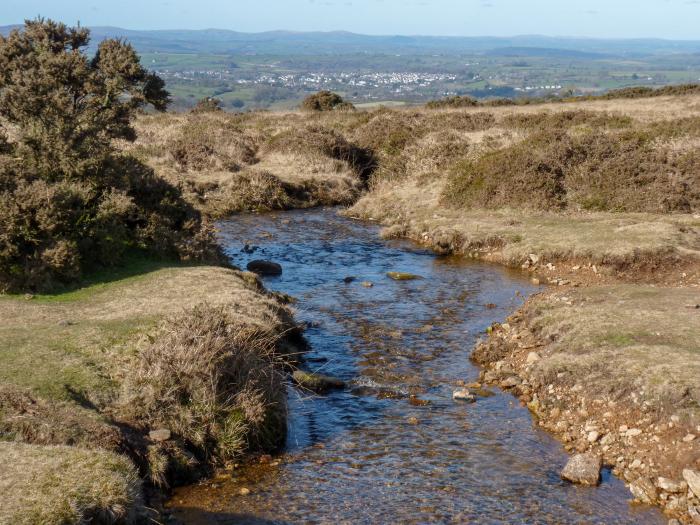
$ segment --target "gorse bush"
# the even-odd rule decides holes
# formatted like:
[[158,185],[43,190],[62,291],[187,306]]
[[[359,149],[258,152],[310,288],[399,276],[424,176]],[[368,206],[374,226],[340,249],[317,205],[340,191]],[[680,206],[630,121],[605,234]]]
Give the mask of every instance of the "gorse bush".
[[121,40],[104,40],[92,59],[83,52],[89,40],[89,31],[41,19],[26,22],[23,30],[15,30],[7,37],[0,37],[0,115],[12,129],[14,140],[10,141],[0,132],[0,291],[45,290],[57,284],[74,282],[89,266],[115,264],[126,250],[133,248],[145,249],[163,256],[196,259],[216,257],[218,252],[212,241],[212,236],[197,212],[185,203],[178,189],[155,175],[151,169],[128,156],[118,154],[112,145],[114,139],[135,140],[135,132],[130,122],[138,110],[148,104],[161,111],[166,108],[170,98],[161,79],[143,69],[133,48]]
[[700,154],[693,150],[676,155],[671,148],[655,143],[658,134],[645,129],[606,133],[591,131],[573,135],[561,129],[537,130],[520,142],[456,164],[453,168],[447,185],[443,193],[443,201],[453,206],[473,208],[489,208],[512,207],[540,210],[561,210],[566,209],[623,212],[690,212],[700,208]]
[[221,100],[217,98],[211,97],[205,97],[197,102],[197,103],[191,110],[192,113],[199,113],[218,112],[223,111],[223,104]]
[[321,91],[317,93],[309,96],[302,101],[301,108],[307,111],[327,111],[344,110],[346,111],[355,109],[353,105],[343,100],[341,96],[335,93],[328,91]]
[[454,108],[474,107],[479,105],[479,102],[474,98],[467,96],[452,96],[447,98],[426,102],[426,108],[431,109]]

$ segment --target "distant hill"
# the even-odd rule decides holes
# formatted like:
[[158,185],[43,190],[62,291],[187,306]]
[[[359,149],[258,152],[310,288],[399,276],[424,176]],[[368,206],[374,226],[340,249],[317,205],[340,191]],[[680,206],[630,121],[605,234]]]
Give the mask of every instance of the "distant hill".
[[[105,38],[114,37],[126,38],[141,52],[233,54],[309,55],[362,53],[413,54],[467,54],[494,53],[502,55],[508,53],[514,56],[567,56],[576,58],[601,58],[597,55],[637,56],[678,53],[700,53],[700,41],[677,41],[658,39],[600,39],[528,35],[509,37],[446,37],[424,36],[370,36],[341,31],[329,32],[307,32],[275,31],[259,33],[243,33],[234,31],[214,29],[198,30],[132,30],[113,27],[92,27],[93,45]],[[14,26],[0,26],[0,34],[7,34]]]

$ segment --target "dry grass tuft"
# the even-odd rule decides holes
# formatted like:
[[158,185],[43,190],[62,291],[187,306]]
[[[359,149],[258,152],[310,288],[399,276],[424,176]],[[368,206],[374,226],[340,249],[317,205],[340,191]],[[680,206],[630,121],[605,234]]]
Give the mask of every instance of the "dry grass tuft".
[[256,162],[256,142],[235,123],[214,116],[190,115],[181,127],[179,136],[170,142],[168,149],[178,167],[183,170],[199,171],[212,170],[236,172],[247,166]]
[[189,448],[206,461],[232,459],[251,449],[273,450],[283,442],[286,428],[286,412],[284,379],[281,371],[284,358],[276,350],[280,337],[279,333],[242,323],[230,307],[211,307],[202,305],[165,321],[157,332],[124,371],[123,394],[119,410],[122,416],[137,426],[150,429],[167,428]]
[[133,466],[129,460],[110,452],[58,446],[40,446],[17,443],[0,442],[0,492],[2,499],[0,506],[0,523],[8,525],[67,524],[94,524],[141,523],[148,518],[138,512],[141,508],[141,483]]

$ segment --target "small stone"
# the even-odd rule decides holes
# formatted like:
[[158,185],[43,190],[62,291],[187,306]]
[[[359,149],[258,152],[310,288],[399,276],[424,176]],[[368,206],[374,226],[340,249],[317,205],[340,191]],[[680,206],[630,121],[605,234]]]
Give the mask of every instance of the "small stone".
[[469,403],[473,403],[476,402],[476,396],[466,389],[460,389],[454,391],[452,395],[453,400],[462,401]]
[[250,494],[251,490],[245,487],[241,487],[243,488],[240,488],[239,493],[242,496],[246,496]]
[[529,254],[528,258],[531,263],[534,264],[538,264],[539,260],[539,256],[535,254]]
[[594,431],[589,432],[587,436],[587,439],[589,443],[594,443],[598,440],[600,436],[599,432],[594,430]]
[[536,278],[531,278],[530,280],[531,284],[536,285],[534,286],[539,286],[541,284],[540,279]]
[[572,456],[561,473],[562,479],[575,483],[592,486],[598,485],[600,479],[600,471],[602,467],[602,461],[601,457],[590,453],[585,453]]
[[419,423],[419,421],[417,417],[409,417],[408,420],[407,420],[410,425],[418,425]]
[[625,434],[626,437],[634,437],[638,436],[642,434],[642,429],[633,428],[626,431]]
[[630,464],[630,469],[638,469],[642,464],[641,460],[637,458]]
[[353,276],[348,276],[343,279],[343,281],[344,283],[349,284],[355,281],[357,279]]
[[361,286],[365,288],[371,288],[374,286],[373,283],[372,283],[368,281],[365,281],[361,283]]
[[688,469],[684,469],[682,472],[682,476],[687,483],[689,488],[695,496],[700,497],[700,472],[694,470]]
[[692,434],[689,434],[685,436],[682,441],[686,443],[693,442],[691,441],[695,440],[696,436]]
[[159,442],[163,442],[168,441],[171,437],[171,431],[168,429],[156,429],[158,430],[153,430],[149,432],[149,438],[153,441]]
[[526,362],[528,364],[532,364],[540,360],[540,355],[536,352],[531,352],[527,355]]

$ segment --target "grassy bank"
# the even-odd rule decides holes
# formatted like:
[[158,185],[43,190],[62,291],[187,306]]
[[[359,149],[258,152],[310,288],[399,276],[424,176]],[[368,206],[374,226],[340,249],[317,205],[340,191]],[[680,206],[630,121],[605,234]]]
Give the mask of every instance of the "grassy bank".
[[[84,286],[53,295],[0,296],[0,385],[0,440],[9,441],[0,450],[5,465],[0,482],[10,487],[1,506],[3,523],[15,523],[19,515],[27,522],[79,522],[81,516],[101,516],[98,522],[112,523],[136,515],[142,502],[134,468],[149,482],[161,486],[193,479],[213,465],[256,449],[273,450],[284,436],[285,415],[283,367],[295,351],[292,345],[296,332],[290,311],[260,286],[254,274],[218,267],[173,265],[139,259],[126,269],[97,276]],[[34,509],[35,514],[22,514],[19,509]],[[60,470],[47,477],[52,465]]]

